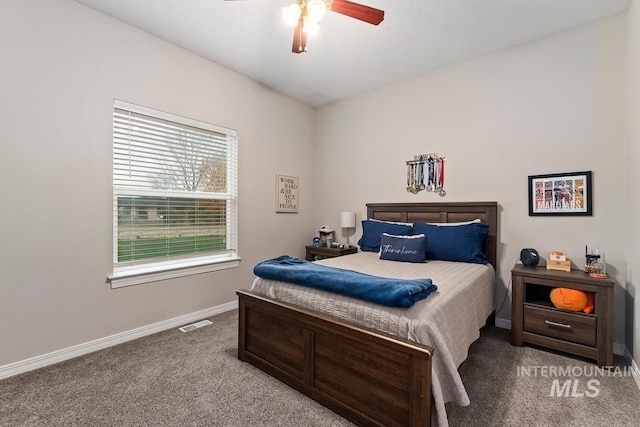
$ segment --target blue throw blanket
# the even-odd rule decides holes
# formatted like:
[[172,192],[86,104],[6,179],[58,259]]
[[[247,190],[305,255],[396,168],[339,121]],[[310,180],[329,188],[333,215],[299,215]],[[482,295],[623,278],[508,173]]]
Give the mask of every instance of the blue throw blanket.
[[326,266],[285,255],[259,263],[254,268],[254,275],[267,279],[283,281],[316,288],[388,306],[401,307],[411,307],[415,302],[425,298],[432,292],[436,290],[437,286],[433,284],[431,279],[422,279],[406,280],[380,277],[343,269]]

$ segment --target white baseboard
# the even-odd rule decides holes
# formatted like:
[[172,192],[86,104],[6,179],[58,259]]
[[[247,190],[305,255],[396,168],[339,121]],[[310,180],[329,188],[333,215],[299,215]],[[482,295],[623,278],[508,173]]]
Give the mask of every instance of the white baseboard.
[[639,389],[640,389],[640,370],[637,364],[636,364],[627,348],[625,346],[624,357],[626,363],[630,368],[633,377]]
[[625,345],[617,343],[613,343],[613,353],[616,355],[622,356],[624,357],[627,350]]
[[505,319],[496,317],[495,320],[495,326],[499,328],[511,330],[511,320],[509,319]]
[[[495,326],[504,329],[511,329],[511,319],[505,319],[496,317],[495,322]],[[621,344],[617,343],[613,343],[613,353],[620,356],[626,357],[625,353],[629,354],[625,346]]]
[[0,379],[7,378],[25,372],[40,368],[99,350],[159,332],[176,327],[182,326],[195,321],[238,308],[238,301],[233,301],[228,303],[184,315],[116,334],[49,353],[27,359],[2,366],[0,366]]

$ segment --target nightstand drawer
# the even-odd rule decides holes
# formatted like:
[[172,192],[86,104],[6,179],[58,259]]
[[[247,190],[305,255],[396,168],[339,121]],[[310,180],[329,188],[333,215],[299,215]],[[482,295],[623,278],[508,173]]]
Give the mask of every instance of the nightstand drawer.
[[593,316],[558,311],[524,304],[524,330],[530,332],[572,342],[579,343],[591,346],[596,346],[596,318]]

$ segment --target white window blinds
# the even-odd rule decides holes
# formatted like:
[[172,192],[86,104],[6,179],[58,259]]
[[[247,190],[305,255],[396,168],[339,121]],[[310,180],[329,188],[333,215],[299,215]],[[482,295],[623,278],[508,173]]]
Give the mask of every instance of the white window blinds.
[[117,101],[114,106],[113,123],[114,245],[114,268],[141,263],[160,263],[188,258],[234,256],[237,248],[237,139],[235,131],[153,110]]

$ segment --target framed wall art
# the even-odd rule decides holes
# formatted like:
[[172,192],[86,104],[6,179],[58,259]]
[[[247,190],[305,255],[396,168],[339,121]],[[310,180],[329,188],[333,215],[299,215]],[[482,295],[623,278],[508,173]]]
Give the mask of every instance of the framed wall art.
[[592,216],[592,171],[561,173],[539,175],[528,176],[529,216]]
[[276,174],[276,195],[275,199],[276,201],[275,212],[280,213],[298,213],[298,192],[299,178],[297,177]]

